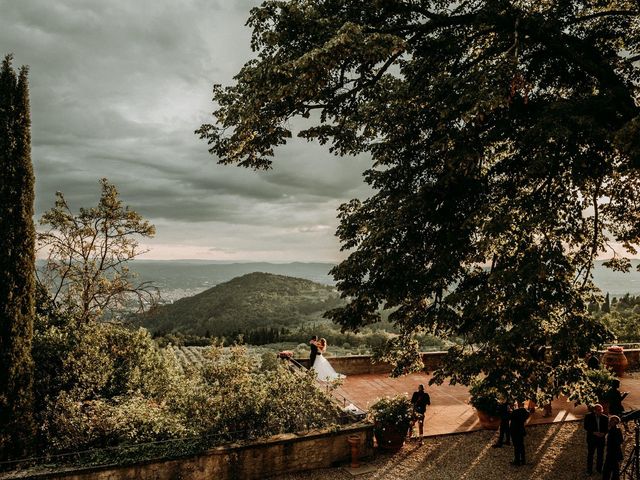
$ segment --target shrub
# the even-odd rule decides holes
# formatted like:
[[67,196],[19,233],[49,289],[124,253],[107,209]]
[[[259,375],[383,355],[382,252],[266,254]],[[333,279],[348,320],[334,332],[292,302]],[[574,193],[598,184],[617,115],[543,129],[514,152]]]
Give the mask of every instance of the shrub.
[[606,401],[606,395],[611,387],[611,381],[615,378],[611,372],[605,368],[597,370],[586,370],[584,379],[576,384],[575,389],[568,398],[575,401],[580,400],[588,405],[592,405]]
[[80,402],[67,392],[62,392],[55,401],[51,403],[45,417],[46,421],[42,427],[48,443],[55,451],[70,451],[160,440],[186,436],[195,432],[189,430],[179,416],[166,405],[138,395],[117,398],[110,400],[104,399],[88,400]]
[[269,371],[276,370],[278,365],[278,355],[273,352],[264,352],[261,356],[261,368],[265,371]]
[[471,397],[470,402],[473,407],[480,411],[482,411],[492,416],[498,416],[499,412],[498,405],[499,405],[498,396],[498,391],[494,388],[489,386],[480,380],[476,380],[472,382],[469,391]]
[[413,408],[409,399],[404,395],[398,395],[394,397],[384,397],[376,401],[370,408],[370,413],[375,423],[401,425],[407,425],[411,422]]
[[37,370],[40,376],[37,387],[42,396],[37,417],[41,434],[41,443],[49,453],[202,435],[214,435],[213,443],[243,438],[253,438],[328,426],[338,418],[338,410],[323,392],[316,388],[313,374],[298,375],[281,366],[271,351],[263,356],[262,361],[248,355],[244,347],[238,346],[227,349],[214,345],[204,355],[200,368],[180,370],[172,353],[157,348],[145,329],[133,330],[120,325],[92,322],[82,325],[52,317],[39,322],[34,347]]

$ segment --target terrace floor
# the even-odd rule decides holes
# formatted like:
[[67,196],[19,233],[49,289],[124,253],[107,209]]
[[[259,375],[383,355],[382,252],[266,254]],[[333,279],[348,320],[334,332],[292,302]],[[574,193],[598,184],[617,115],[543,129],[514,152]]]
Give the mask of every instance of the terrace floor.
[[[481,429],[475,410],[468,404],[469,396],[467,387],[455,385],[428,386],[431,375],[424,373],[417,373],[399,378],[391,378],[384,374],[368,374],[348,376],[335,393],[345,398],[361,409],[365,410],[380,397],[391,396],[404,393],[410,396],[417,388],[418,384],[423,384],[431,399],[431,405],[426,411],[424,436],[430,436],[473,431]],[[545,418],[540,407],[528,420],[528,424],[534,425],[582,419],[587,412],[587,407],[583,405],[577,406],[561,397],[552,403],[552,416]],[[640,373],[636,372],[621,378],[621,390],[630,392],[623,403],[626,410],[640,408]]]

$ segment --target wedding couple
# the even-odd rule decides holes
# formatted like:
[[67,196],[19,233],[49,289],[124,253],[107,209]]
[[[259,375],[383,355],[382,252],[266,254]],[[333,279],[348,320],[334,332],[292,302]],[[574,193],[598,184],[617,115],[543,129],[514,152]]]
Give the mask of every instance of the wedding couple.
[[327,344],[326,339],[322,338],[319,339],[315,334],[310,341],[310,357],[309,366],[315,370],[317,379],[323,381],[327,381],[327,382],[345,378],[346,376],[335,371],[323,354],[327,348]]

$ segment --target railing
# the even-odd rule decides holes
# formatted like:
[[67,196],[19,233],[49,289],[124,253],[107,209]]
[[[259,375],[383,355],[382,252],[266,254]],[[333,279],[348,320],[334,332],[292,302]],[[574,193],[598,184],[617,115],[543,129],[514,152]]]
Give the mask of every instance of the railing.
[[[349,419],[356,421],[361,419],[366,415],[366,411],[345,396],[335,390],[330,383],[322,382],[317,379],[315,381],[318,388],[325,390],[327,394],[334,402],[337,405],[342,409],[342,413],[347,415]],[[293,358],[286,358],[288,361],[292,371],[301,374],[307,371],[307,368]],[[352,405],[357,411],[357,413],[351,410],[345,411],[344,409],[350,405]]]
[[128,463],[143,460],[156,460],[166,458],[176,458],[193,455],[214,447],[223,445],[234,441],[252,439],[250,431],[238,431],[198,436],[122,445],[55,454],[4,461],[0,461],[0,472],[35,467],[53,467],[67,465],[78,465],[86,467]]
[[622,342],[620,343],[612,343],[604,344],[602,348],[603,351],[607,349],[610,346],[614,346],[614,345],[623,347],[625,350],[636,349],[640,349],[640,343],[626,342]]

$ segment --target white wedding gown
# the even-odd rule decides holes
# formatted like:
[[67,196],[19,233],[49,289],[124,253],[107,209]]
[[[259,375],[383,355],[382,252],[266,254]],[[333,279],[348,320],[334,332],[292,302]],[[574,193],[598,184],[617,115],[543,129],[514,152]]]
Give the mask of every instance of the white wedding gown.
[[315,370],[317,379],[323,381],[327,381],[327,382],[346,378],[346,376],[342,374],[336,372],[330,364],[328,360],[322,355],[318,354],[315,359],[314,363],[312,367]]

